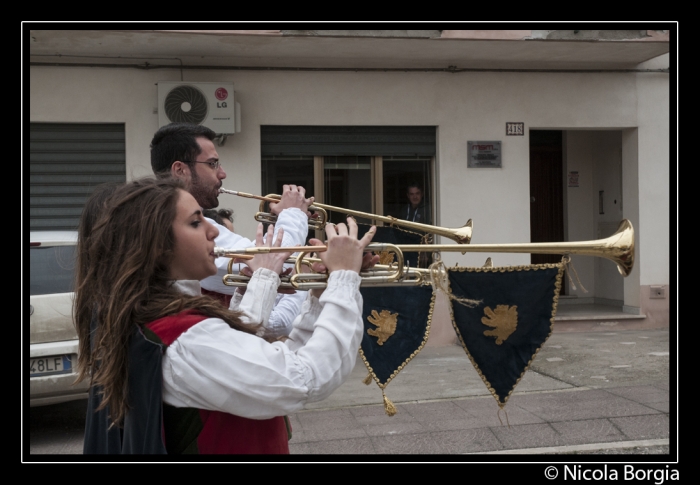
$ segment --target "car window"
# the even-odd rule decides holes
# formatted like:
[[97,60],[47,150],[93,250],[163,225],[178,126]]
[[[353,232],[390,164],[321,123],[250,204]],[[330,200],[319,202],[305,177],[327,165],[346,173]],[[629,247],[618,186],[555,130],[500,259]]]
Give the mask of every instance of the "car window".
[[75,254],[76,246],[57,246],[53,247],[32,247],[30,250],[30,295],[39,295],[70,292],[73,291],[75,263]]

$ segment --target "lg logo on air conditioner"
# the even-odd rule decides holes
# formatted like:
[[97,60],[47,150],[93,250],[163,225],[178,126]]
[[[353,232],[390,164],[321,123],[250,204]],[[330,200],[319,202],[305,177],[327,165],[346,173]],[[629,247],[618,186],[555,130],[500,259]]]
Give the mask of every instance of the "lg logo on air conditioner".
[[216,88],[215,95],[216,99],[220,101],[218,102],[217,103],[217,108],[227,108],[227,104],[224,100],[228,99],[228,92],[225,88],[221,87],[217,89]]

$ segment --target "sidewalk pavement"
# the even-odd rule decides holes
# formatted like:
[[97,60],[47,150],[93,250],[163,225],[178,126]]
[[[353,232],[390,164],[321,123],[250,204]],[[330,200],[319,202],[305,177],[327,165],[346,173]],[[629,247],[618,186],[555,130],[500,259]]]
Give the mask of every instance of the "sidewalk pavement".
[[[670,413],[670,402],[675,402],[676,383],[669,378],[670,358],[670,347],[677,348],[677,342],[669,342],[669,329],[580,332],[559,332],[555,330],[540,351],[500,412],[496,401],[478,375],[461,345],[424,348],[385,388],[386,395],[397,407],[395,416],[385,414],[380,387],[373,380],[368,386],[362,382],[368,373],[360,357],[350,378],[325,401],[307,405],[303,411],[290,416],[293,432],[290,447],[291,454],[338,454],[367,455],[368,461],[383,460],[375,455],[416,454],[668,454],[671,438],[677,436],[676,412]],[[356,456],[352,461],[364,461],[363,456]],[[479,457],[464,458],[474,462]]]

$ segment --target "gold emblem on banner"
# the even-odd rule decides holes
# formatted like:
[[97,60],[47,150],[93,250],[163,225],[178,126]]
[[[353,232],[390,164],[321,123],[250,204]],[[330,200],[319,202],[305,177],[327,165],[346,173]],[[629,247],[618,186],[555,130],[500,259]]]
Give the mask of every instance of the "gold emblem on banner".
[[480,319],[483,324],[495,329],[484,331],[484,335],[488,337],[496,337],[496,344],[500,345],[516,330],[518,317],[517,306],[501,305],[497,305],[495,311],[488,307],[484,309],[485,316]]
[[389,251],[382,251],[379,253],[380,261],[379,259],[379,264],[384,265],[389,265],[393,263],[394,261],[394,253]]
[[370,335],[378,338],[377,344],[382,345],[395,333],[399,314],[393,314],[386,310],[382,310],[380,314],[375,310],[371,310],[371,315],[367,317],[369,322],[378,327],[377,329],[368,329],[367,332]]

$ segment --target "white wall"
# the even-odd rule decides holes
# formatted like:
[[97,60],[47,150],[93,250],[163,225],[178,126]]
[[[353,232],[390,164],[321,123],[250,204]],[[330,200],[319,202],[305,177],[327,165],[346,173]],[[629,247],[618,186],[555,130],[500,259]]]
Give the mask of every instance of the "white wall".
[[[669,140],[669,110],[659,110],[658,106],[668,106],[669,102],[668,80],[657,74],[638,76],[637,84],[638,98],[638,115],[639,185],[640,249],[644,253],[643,270],[640,275],[641,285],[667,285],[669,281],[669,266],[670,224],[671,202],[677,210],[677,199],[671,200],[669,194],[671,182],[677,189],[677,180],[670,181],[670,164],[677,165],[678,161],[676,157],[669,159],[669,144],[661,140]],[[670,140],[672,150],[677,147],[677,140]],[[677,194],[677,190],[671,192]]]
[[[640,236],[638,262],[642,282],[661,284],[668,283],[669,241],[663,235],[668,233],[668,74],[595,73],[459,73],[232,71],[194,71],[184,71],[184,81],[232,81],[241,107],[242,132],[230,138],[218,151],[228,176],[223,187],[257,193],[261,191],[260,154],[260,125],[433,125],[438,127],[437,183],[438,225],[449,227],[462,226],[469,217],[475,222],[472,243],[529,243],[529,148],[527,136],[505,136],[506,121],[524,121],[526,129],[569,129],[566,171],[579,166],[591,171],[593,162],[591,133],[573,130],[639,129],[639,200],[630,200],[626,193],[624,213],[633,213],[639,205],[639,223],[634,226]],[[30,67],[30,122],[125,122],[126,128],[127,178],[151,174],[147,145],[158,127],[156,82],[160,80],[180,81],[180,70],[147,71],[130,69]],[[592,179],[583,180],[580,190],[567,192],[569,240],[596,238],[597,190]],[[467,140],[502,140],[502,168],[467,168]],[[222,206],[235,208],[237,232],[253,235],[258,201],[222,196]],[[488,254],[442,254],[448,265],[482,265]],[[495,265],[529,264],[529,254],[491,254]],[[623,166],[636,162],[623,139]],[[576,263],[576,269],[585,277],[594,270],[585,263]]]
[[[613,131],[593,132],[593,182],[591,198],[593,202],[596,226],[595,240],[609,237],[616,231],[623,216],[622,179],[621,181],[622,164],[621,131]],[[596,296],[599,303],[606,299],[608,303],[622,303],[624,299],[624,290],[623,281],[615,263],[605,258],[594,258],[596,286]],[[603,191],[603,214],[599,213],[599,191]]]
[[[593,154],[594,146],[594,133],[590,131],[572,131],[566,132],[566,152],[564,169],[566,174],[572,171],[578,171],[579,187],[568,187],[568,182],[564,189],[567,194],[568,205],[566,211],[568,233],[567,237],[568,241],[585,241],[596,239],[596,229],[597,191],[595,200],[592,196],[595,187],[593,178],[594,172]],[[595,264],[594,258],[586,256],[572,255],[572,261],[578,280],[572,275],[576,289],[569,285],[569,294],[581,298],[592,298],[596,293]]]

